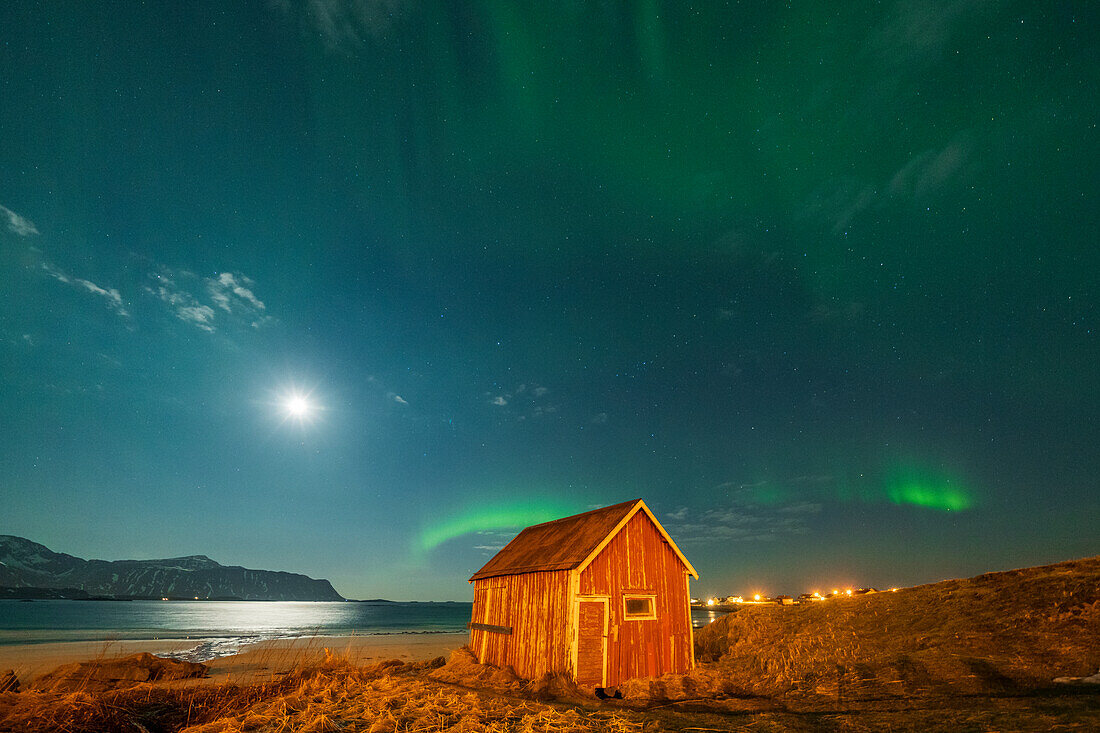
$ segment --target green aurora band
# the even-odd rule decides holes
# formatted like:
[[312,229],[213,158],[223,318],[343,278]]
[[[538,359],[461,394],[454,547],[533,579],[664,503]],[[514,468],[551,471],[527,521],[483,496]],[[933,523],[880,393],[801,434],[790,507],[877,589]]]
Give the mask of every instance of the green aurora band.
[[974,504],[973,494],[959,486],[957,482],[947,477],[932,472],[915,469],[897,471],[886,484],[885,493],[887,500],[896,505],[911,505],[945,512],[966,510]]
[[[941,512],[962,511],[970,508],[976,503],[974,493],[962,487],[959,482],[938,471],[907,465],[895,469],[874,486],[857,487],[850,484],[838,486],[833,489],[795,490],[762,482],[746,493],[751,502],[766,506],[796,503],[800,501],[888,503],[900,506],[913,506]],[[415,552],[422,555],[453,539],[476,532],[514,530],[578,513],[586,508],[576,504],[551,500],[501,502],[492,508],[471,508],[424,529],[415,540]]]
[[746,498],[757,505],[770,506],[807,501],[874,504],[887,503],[899,506],[913,506],[936,511],[949,512],[967,510],[976,504],[975,492],[963,487],[962,482],[935,470],[910,466],[904,466],[887,473],[884,479],[861,485],[845,482],[832,488],[794,489],[762,482],[746,492]]
[[469,510],[422,531],[418,539],[418,549],[422,552],[427,552],[450,540],[464,535],[482,531],[520,529],[531,525],[549,521],[577,513],[584,510],[576,505],[546,501],[515,502],[490,509],[479,508]]

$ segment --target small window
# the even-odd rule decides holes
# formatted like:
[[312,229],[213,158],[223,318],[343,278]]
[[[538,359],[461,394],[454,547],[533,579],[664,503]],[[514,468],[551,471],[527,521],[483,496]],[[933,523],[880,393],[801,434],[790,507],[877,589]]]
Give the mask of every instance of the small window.
[[655,596],[651,595],[624,595],[624,618],[627,620],[643,620],[656,618],[655,605]]

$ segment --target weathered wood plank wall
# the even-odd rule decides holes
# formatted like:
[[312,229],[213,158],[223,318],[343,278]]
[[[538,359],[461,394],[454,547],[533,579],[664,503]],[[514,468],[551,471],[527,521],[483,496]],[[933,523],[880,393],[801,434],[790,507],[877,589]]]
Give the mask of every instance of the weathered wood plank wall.
[[[689,671],[693,662],[688,590],[684,566],[657,529],[641,511],[632,517],[626,525],[581,573],[579,595],[606,595],[610,597],[610,622],[607,647],[607,685],[617,685],[626,679]],[[623,596],[630,593],[656,594],[656,620],[625,620]]]
[[511,665],[519,676],[528,679],[537,679],[548,671],[565,671],[568,666],[570,597],[570,570],[563,570],[500,576],[474,581],[475,602],[471,622],[512,628],[512,633],[507,635],[476,629],[471,630],[471,647],[479,662],[502,666]]

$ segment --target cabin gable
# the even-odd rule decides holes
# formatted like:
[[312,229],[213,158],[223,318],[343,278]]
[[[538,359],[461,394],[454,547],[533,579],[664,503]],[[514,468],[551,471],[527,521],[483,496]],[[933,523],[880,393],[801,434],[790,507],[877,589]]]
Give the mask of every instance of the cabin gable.
[[606,647],[607,669],[605,685],[616,685],[627,679],[688,671],[693,667],[693,636],[690,616],[689,571],[664,534],[645,512],[639,511],[632,516],[578,575],[576,589],[577,598],[607,598],[608,624]]

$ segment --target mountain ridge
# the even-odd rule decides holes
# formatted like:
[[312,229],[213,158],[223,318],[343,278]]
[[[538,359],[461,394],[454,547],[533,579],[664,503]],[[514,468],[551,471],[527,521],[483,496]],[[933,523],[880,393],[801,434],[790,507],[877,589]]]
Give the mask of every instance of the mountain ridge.
[[14,588],[76,589],[94,596],[110,596],[126,598],[236,598],[243,600],[345,601],[326,580],[311,578],[302,574],[222,565],[204,554],[149,560],[89,560],[51,550],[44,545],[16,535],[0,535],[0,586]]

